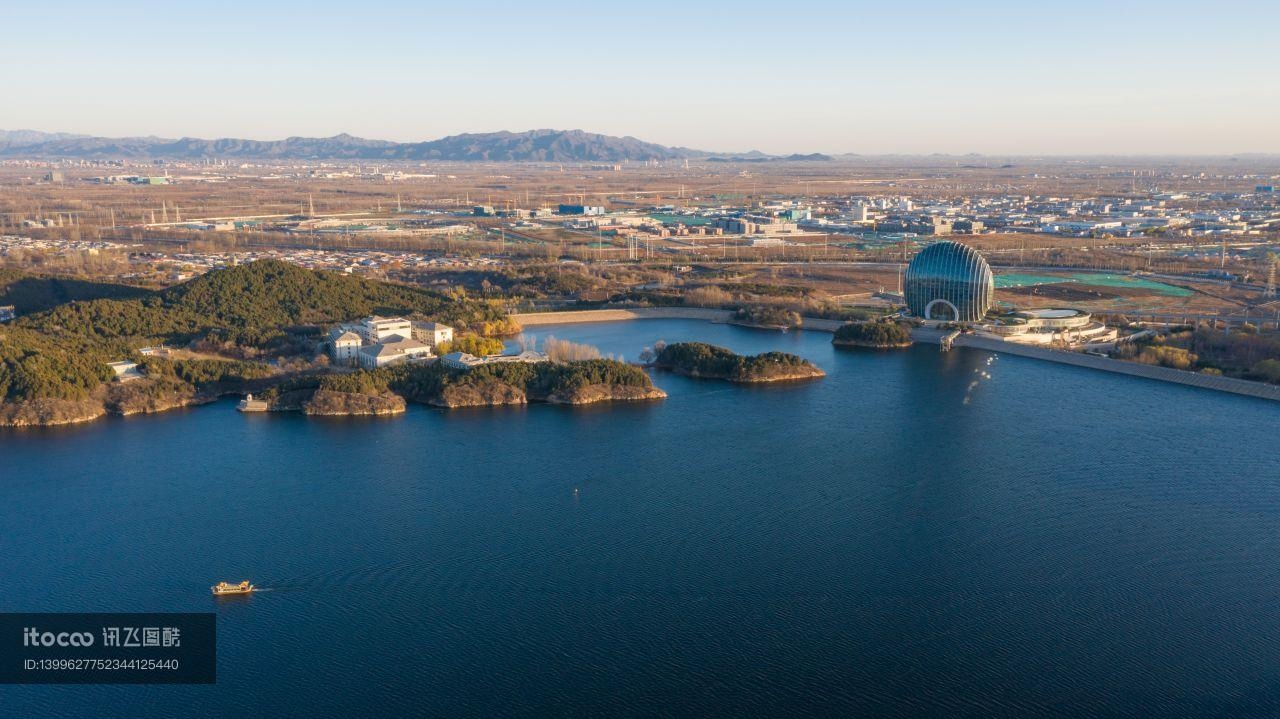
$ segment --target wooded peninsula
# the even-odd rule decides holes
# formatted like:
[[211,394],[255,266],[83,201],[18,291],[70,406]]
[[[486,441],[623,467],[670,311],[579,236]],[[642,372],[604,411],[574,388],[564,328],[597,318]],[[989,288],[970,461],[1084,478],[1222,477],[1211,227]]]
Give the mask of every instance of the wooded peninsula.
[[[435,363],[415,363],[368,370],[334,366],[318,350],[326,326],[368,315],[399,315],[449,324],[462,334],[461,346],[493,346],[493,340],[520,330],[496,301],[471,298],[463,290],[441,291],[373,281],[332,271],[310,270],[272,259],[211,272],[183,284],[156,291],[116,284],[92,282],[0,271],[0,305],[13,305],[20,317],[0,327],[0,426],[52,425],[88,421],[105,415],[153,412],[212,401],[223,396],[256,393],[274,409],[303,411],[314,414],[385,414],[403,411],[405,400],[447,407],[520,403],[538,401],[567,404],[666,397],[642,370],[615,360],[599,359],[531,364],[507,363],[462,370]],[[112,362],[136,362],[139,379],[117,382]],[[173,348],[162,357],[143,353],[145,347]]]

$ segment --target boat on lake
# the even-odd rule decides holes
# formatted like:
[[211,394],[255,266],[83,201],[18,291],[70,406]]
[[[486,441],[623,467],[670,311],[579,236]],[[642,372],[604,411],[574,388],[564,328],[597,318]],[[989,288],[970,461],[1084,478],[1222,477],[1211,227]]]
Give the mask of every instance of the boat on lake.
[[255,588],[253,584],[246,580],[236,584],[225,582],[220,582],[210,588],[215,596],[221,595],[246,594],[253,592]]

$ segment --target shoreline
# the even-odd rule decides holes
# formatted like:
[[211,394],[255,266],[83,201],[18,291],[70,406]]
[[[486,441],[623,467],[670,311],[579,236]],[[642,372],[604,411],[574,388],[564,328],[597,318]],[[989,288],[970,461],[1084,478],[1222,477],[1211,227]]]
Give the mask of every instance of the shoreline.
[[[1236,378],[1208,375],[1075,352],[1051,350],[992,339],[962,334],[954,340],[953,346],[1007,354],[1119,374],[1274,401],[1280,401],[1280,386]],[[690,319],[732,324],[733,311],[688,307],[657,307],[613,310],[583,310],[510,315],[523,326],[535,326],[649,319]],[[836,320],[805,317],[798,330],[833,332],[844,323]],[[911,331],[913,342],[939,344],[947,332],[926,328],[915,328]]]
[[[509,316],[523,327],[559,324],[572,324],[649,319],[688,319],[708,321],[720,324],[734,324],[749,328],[754,326],[735,322],[734,311],[709,308],[683,307],[648,307],[646,308],[578,310],[568,310],[515,314]],[[819,318],[804,317],[802,326],[793,329],[833,332],[843,325],[844,321]]]
[[[1280,401],[1280,386],[1236,378],[1210,375],[1075,352],[1041,348],[963,333],[953,339],[953,346],[1023,357],[1272,401]],[[650,319],[687,319],[750,327],[733,321],[733,311],[705,308],[661,307],[626,309],[563,311],[510,315],[524,326],[542,326]],[[83,426],[110,416],[122,417],[155,414],[212,403],[234,393],[219,392],[211,395],[196,395],[159,407],[147,407],[123,411],[101,407],[102,411],[80,412],[63,418],[49,419],[11,417],[0,423],[0,429],[19,429]],[[619,399],[632,401],[653,399],[666,394],[655,387],[655,396],[593,399],[586,402],[565,398],[538,398],[534,402],[575,406]],[[406,408],[391,412],[306,412],[299,408],[273,408],[273,411],[296,412],[318,416],[392,416],[403,414]],[[911,330],[913,342],[938,345],[950,333],[935,329],[918,327]],[[845,322],[807,317],[798,329],[832,333]],[[45,404],[77,404],[70,401],[44,400]],[[464,403],[458,406],[490,406],[494,403],[485,402],[477,404]],[[428,402],[426,406],[443,406]],[[778,378],[786,382],[792,378]]]

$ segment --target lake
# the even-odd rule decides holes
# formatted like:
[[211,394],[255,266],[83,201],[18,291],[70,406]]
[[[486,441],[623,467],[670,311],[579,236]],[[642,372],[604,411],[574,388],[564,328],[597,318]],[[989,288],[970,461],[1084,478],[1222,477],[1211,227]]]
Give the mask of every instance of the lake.
[[[528,335],[586,342],[629,360],[654,341],[702,340],[750,353],[776,349],[801,354],[829,372],[816,383],[752,388],[655,373],[667,401],[581,408],[545,406],[444,411],[415,406],[399,419],[312,419],[297,415],[240,415],[230,401],[148,417],[113,418],[82,427],[0,432],[0,611],[217,611],[220,639],[216,686],[0,686],[0,715],[17,717],[362,716],[878,716],[1273,716],[1280,712],[1280,470],[1275,453],[1278,406],[1265,401],[968,349],[943,354],[931,345],[900,352],[834,350],[823,332],[772,333],[682,319],[536,328]],[[246,578],[269,590],[235,601],[209,597],[212,582]]]

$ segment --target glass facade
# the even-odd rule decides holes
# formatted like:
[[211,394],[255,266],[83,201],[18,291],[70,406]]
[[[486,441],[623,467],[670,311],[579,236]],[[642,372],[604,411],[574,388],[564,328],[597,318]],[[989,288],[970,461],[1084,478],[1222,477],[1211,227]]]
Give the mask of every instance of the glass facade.
[[907,268],[904,280],[904,294],[910,312],[915,316],[926,319],[974,322],[982,319],[993,303],[994,279],[990,265],[973,249],[957,242],[941,241],[928,246],[914,257]]

